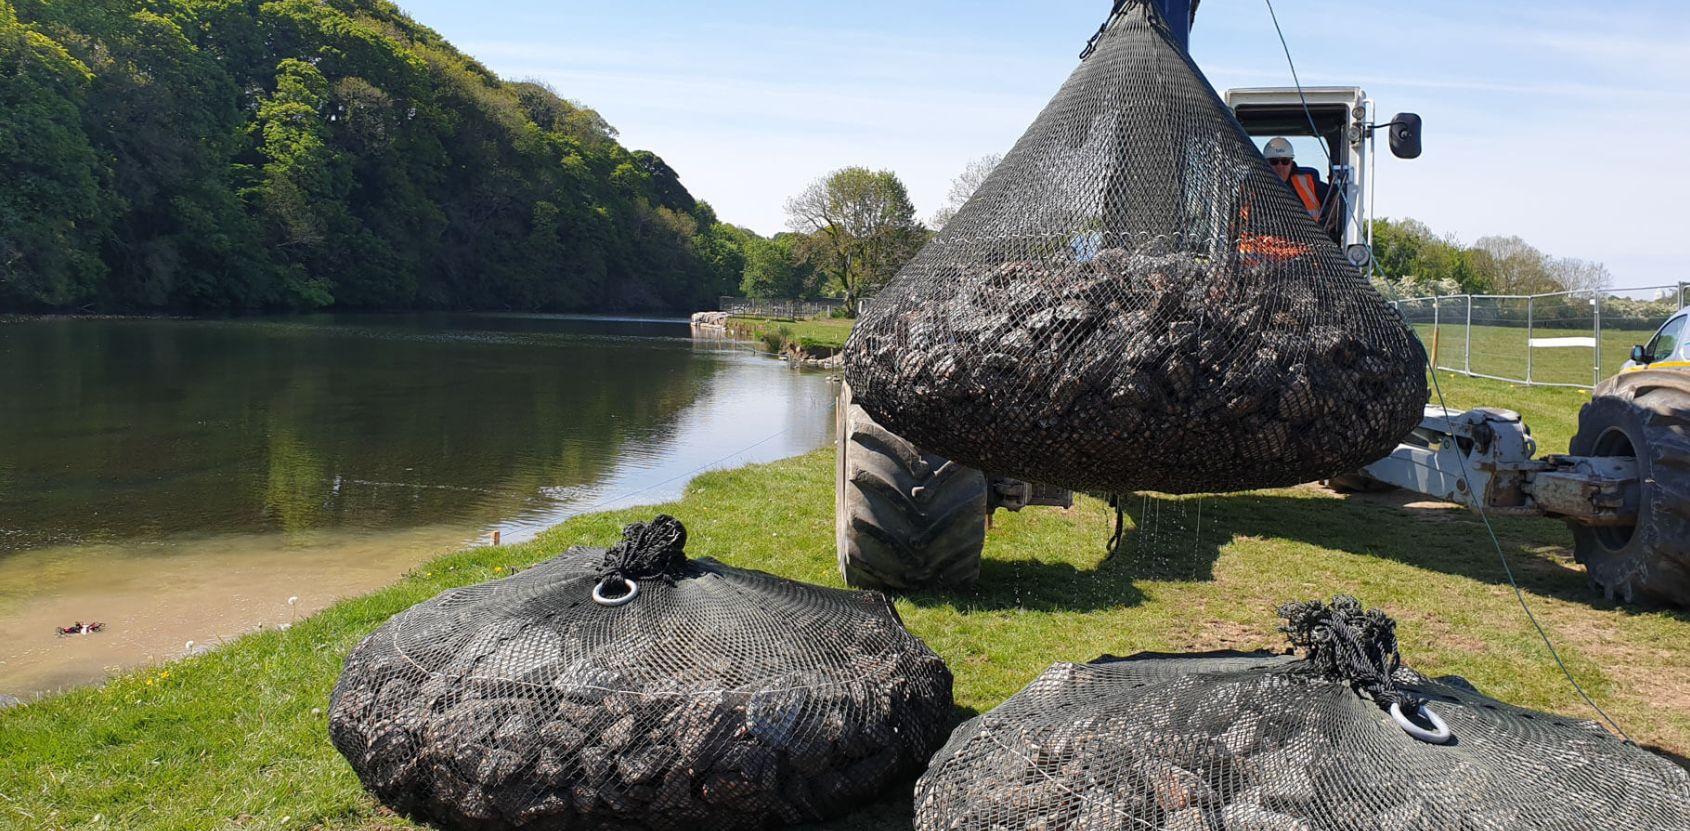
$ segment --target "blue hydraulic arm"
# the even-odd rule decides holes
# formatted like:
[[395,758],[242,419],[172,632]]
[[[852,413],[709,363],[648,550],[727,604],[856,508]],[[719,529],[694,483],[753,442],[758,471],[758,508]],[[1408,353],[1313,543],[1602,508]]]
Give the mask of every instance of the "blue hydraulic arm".
[[1189,52],[1189,42],[1191,29],[1196,9],[1200,0],[1150,0],[1150,4],[1158,10],[1168,25],[1172,41],[1183,50]]

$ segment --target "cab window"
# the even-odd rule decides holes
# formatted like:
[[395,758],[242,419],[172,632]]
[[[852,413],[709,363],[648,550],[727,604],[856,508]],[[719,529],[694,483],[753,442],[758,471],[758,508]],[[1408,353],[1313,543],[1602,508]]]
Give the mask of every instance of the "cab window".
[[1686,323],[1690,316],[1680,315],[1666,323],[1650,342],[1646,350],[1651,361],[1665,360],[1672,357],[1683,337]]

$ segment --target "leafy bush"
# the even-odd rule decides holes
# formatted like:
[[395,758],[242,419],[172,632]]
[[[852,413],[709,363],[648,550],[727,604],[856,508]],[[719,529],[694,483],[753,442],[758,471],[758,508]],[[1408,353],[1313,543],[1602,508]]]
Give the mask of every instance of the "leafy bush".
[[784,325],[773,330],[761,333],[760,340],[770,351],[779,352],[784,351],[791,345],[796,342],[792,328]]

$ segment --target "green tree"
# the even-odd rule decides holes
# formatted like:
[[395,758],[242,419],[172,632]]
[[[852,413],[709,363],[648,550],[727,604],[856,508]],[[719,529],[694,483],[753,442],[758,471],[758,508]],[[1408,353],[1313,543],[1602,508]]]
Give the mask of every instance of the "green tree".
[[289,58],[278,65],[275,92],[260,105],[255,126],[259,153],[264,159],[261,182],[254,194],[262,211],[269,216],[277,232],[277,247],[306,250],[322,246],[329,238],[323,203],[333,195],[324,114],[328,101],[328,82],[313,64]]
[[741,289],[744,296],[758,298],[794,299],[814,296],[819,287],[815,269],[805,255],[807,238],[794,233],[785,233],[768,240],[755,240],[748,248]]
[[885,284],[926,240],[927,230],[915,220],[915,211],[903,182],[890,170],[872,171],[862,167],[845,167],[819,179],[786,203],[789,227],[816,239],[817,266],[849,304]]
[[[706,275],[704,282],[713,300],[722,296],[740,293],[742,277],[747,267],[749,250],[759,239],[756,234],[747,229],[720,222],[706,224],[700,220],[700,233],[695,237],[694,246]],[[701,207],[708,211],[708,204],[700,202]]]
[[322,307],[689,311],[736,287],[743,271],[743,239],[686,190],[678,173],[655,154],[626,149],[600,114],[536,82],[506,82],[383,0],[0,0],[0,160],[8,163],[0,198],[0,308],[237,311]]
[[1525,294],[1555,292],[1564,288],[1556,279],[1550,268],[1550,258],[1541,251],[1517,236],[1487,236],[1476,241],[1473,247],[1472,257],[1477,270],[1485,276],[1491,290],[1499,294]]
[[20,22],[11,3],[0,0],[0,121],[0,168],[6,171],[6,181],[0,185],[0,306],[62,308],[81,304],[93,296],[106,273],[97,248],[109,200],[100,189],[104,170],[82,127],[79,109],[93,75],[88,67],[47,36]]
[[1488,277],[1475,266],[1475,254],[1450,238],[1440,237],[1424,224],[1412,219],[1395,220],[1380,219],[1373,222],[1374,253],[1379,271],[1389,280],[1427,285],[1455,285],[1463,292],[1482,293],[1491,287]]

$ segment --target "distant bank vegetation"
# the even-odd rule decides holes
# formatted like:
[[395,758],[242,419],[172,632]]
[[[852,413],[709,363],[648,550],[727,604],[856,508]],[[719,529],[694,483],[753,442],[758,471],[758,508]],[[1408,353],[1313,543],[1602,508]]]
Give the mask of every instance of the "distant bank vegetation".
[[1614,278],[1603,264],[1576,258],[1558,258],[1541,251],[1517,236],[1486,236],[1467,246],[1454,237],[1435,234],[1427,225],[1413,219],[1384,219],[1373,222],[1374,248],[1378,271],[1384,278],[1379,287],[1389,296],[1423,296],[1467,293],[1474,294],[1524,295],[1566,291],[1591,292],[1612,288]]
[[0,294],[0,311],[212,311],[429,308],[682,311],[706,306],[742,282],[744,232],[718,222],[709,205],[694,200],[662,158],[618,145],[615,131],[594,111],[563,99],[542,84],[505,82],[384,0],[0,0]]
[[[893,172],[846,168],[823,177],[786,203],[790,231],[768,240],[748,239],[741,292],[748,297],[771,298],[864,297],[882,287],[918,250],[959,211],[1003,157],[989,156],[969,162],[952,184],[945,203],[930,217],[931,228],[918,221],[903,185]],[[1468,246],[1453,236],[1439,234],[1415,219],[1374,220],[1375,284],[1388,298],[1459,294],[1536,294],[1556,292],[1598,293],[1613,287],[1613,276],[1601,262],[1554,257],[1516,236],[1485,236]],[[1636,306],[1640,317],[1657,318],[1659,302],[1609,300],[1608,305]]]
[[[652,152],[628,150],[600,114],[536,82],[505,81],[384,0],[0,0],[0,288],[0,312],[254,312],[322,309],[480,309],[685,312],[713,307],[720,294],[769,298],[864,297],[883,286],[962,205],[1002,157],[970,161],[928,223],[919,220],[904,184],[890,171],[848,166],[821,177],[786,203],[789,231],[768,239],[723,222],[683,187],[677,173]],[[1469,247],[1409,219],[1374,224],[1380,289],[1395,297],[1458,292],[1519,293],[1606,288],[1612,278],[1599,263],[1550,257],[1516,237],[1484,237]]]

